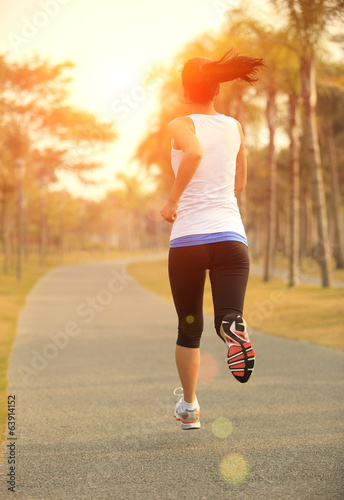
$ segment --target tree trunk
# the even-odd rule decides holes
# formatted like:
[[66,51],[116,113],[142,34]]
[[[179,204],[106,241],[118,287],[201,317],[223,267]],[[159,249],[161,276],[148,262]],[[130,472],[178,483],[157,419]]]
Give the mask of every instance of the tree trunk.
[[329,158],[331,185],[331,189],[333,208],[334,239],[334,249],[333,253],[335,257],[338,268],[344,268],[344,248],[340,214],[340,191],[338,169],[336,150],[334,139],[333,127],[331,123],[328,129],[328,133],[327,140],[328,138]]
[[11,250],[10,235],[9,209],[8,199],[5,192],[3,193],[2,208],[2,223],[3,245],[3,270],[6,275],[9,271],[10,265],[10,254]]
[[[289,248],[288,248],[290,240],[290,226],[288,222],[288,213],[283,209],[281,209],[280,224],[280,235],[282,243],[282,255],[286,258],[288,258],[290,254]],[[284,207],[289,205],[288,195],[286,193],[285,199],[285,203]]]
[[29,257],[29,231],[28,216],[27,203],[28,201],[26,196],[24,194],[23,199],[23,255],[25,262],[27,262]]
[[65,233],[64,212],[64,196],[63,192],[60,193],[59,202],[59,247],[60,261],[63,262],[64,258],[65,244],[64,239],[65,241]]
[[19,172],[18,181],[17,207],[17,266],[16,271],[17,281],[21,282],[22,272],[22,261],[23,227],[22,215],[23,209],[23,195],[22,176],[22,172]]
[[303,217],[303,223],[304,221],[302,232],[303,238],[300,252],[303,257],[308,257],[312,255],[313,235],[314,232],[313,227],[313,215],[312,200],[308,189],[304,189],[302,195],[303,211],[302,209]]
[[41,266],[45,265],[46,260],[47,240],[46,216],[45,192],[43,184],[40,187],[40,212],[39,235],[39,262]]
[[107,218],[108,211],[107,210],[103,212],[102,211],[101,226],[102,224],[101,233],[102,248],[103,254],[107,252],[109,248],[109,239],[108,230],[109,224]]
[[323,178],[316,118],[316,98],[317,100],[315,74],[314,57],[313,52],[309,51],[300,57],[300,67],[304,108],[306,125],[306,133],[311,171],[314,202],[317,218],[318,240],[317,249],[315,257],[321,266],[322,276],[322,286],[325,287],[331,286],[331,259],[328,230],[324,184]]
[[267,232],[267,240],[265,258],[265,262],[263,280],[266,282],[270,281],[272,274],[276,232],[276,160],[275,145],[274,141],[276,125],[276,93],[272,91],[267,94],[267,120],[269,131],[269,155],[268,159],[269,165],[269,182],[268,191]]
[[254,214],[253,225],[253,236],[251,246],[252,251],[253,255],[253,259],[256,261],[259,260],[262,254],[262,233],[263,231],[262,216],[259,212]]
[[289,117],[290,153],[290,251],[289,274],[289,287],[297,286],[299,283],[300,249],[300,167],[299,163],[300,145],[300,111],[298,103],[298,94],[289,94]]

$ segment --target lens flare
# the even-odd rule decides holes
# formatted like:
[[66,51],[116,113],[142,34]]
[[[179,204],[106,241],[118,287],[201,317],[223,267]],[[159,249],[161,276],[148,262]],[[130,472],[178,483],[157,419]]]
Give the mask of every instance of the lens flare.
[[207,352],[201,354],[201,359],[199,375],[198,381],[203,382],[210,382],[214,380],[218,376],[219,370],[219,363],[217,359],[211,354]]
[[247,478],[249,471],[249,467],[247,462],[243,456],[237,453],[232,453],[224,456],[220,464],[220,472],[222,477],[227,483],[234,484],[239,484],[243,482]]
[[190,324],[194,323],[195,319],[193,315],[189,315],[186,317],[186,321],[189,325]]
[[223,439],[227,437],[232,433],[233,427],[231,421],[224,417],[220,417],[215,420],[214,421],[212,425],[212,431],[215,436],[219,438]]

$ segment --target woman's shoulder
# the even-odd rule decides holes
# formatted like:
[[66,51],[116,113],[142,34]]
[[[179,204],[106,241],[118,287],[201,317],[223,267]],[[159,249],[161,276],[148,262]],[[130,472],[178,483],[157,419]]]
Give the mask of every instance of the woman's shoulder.
[[223,114],[219,114],[216,116],[218,116],[223,119],[233,123],[236,123],[240,125],[240,122],[236,119],[233,117],[229,115]]
[[191,130],[194,132],[194,123],[192,119],[188,116],[181,116],[183,117],[178,117],[169,122],[168,127],[169,131],[172,132],[178,128],[187,126]]
[[239,131],[240,134],[242,134],[242,126],[240,122],[238,120],[231,116],[222,114],[223,115],[220,115],[226,122],[231,124],[231,126],[235,126]]
[[182,117],[177,117],[170,121],[168,125],[170,126],[172,124],[178,124],[176,125],[183,123],[183,124],[188,123],[193,123],[193,121],[191,117],[189,116],[180,116]]

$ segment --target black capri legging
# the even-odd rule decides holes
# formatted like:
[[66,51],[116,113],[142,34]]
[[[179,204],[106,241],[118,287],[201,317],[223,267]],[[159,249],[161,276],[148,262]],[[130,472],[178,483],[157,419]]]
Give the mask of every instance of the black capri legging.
[[240,242],[234,241],[224,241],[213,243],[181,247],[170,248],[169,253],[168,267],[170,283],[174,302],[178,317],[178,332],[177,345],[194,348],[199,347],[203,328],[203,300],[206,272],[208,268],[211,285],[214,309],[214,322],[216,331],[221,339],[220,328],[223,317],[230,313],[243,314],[244,299],[248,280],[250,264],[247,246]]

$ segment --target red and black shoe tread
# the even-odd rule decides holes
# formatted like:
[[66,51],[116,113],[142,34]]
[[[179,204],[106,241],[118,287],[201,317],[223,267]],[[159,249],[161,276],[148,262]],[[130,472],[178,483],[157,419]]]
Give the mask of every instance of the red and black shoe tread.
[[226,360],[229,368],[234,377],[240,382],[243,383],[247,382],[251,375],[254,367],[255,359],[255,352],[252,347],[251,343],[248,339],[247,333],[241,316],[236,314],[229,314],[223,318],[222,327],[227,339],[227,341],[230,345]]

